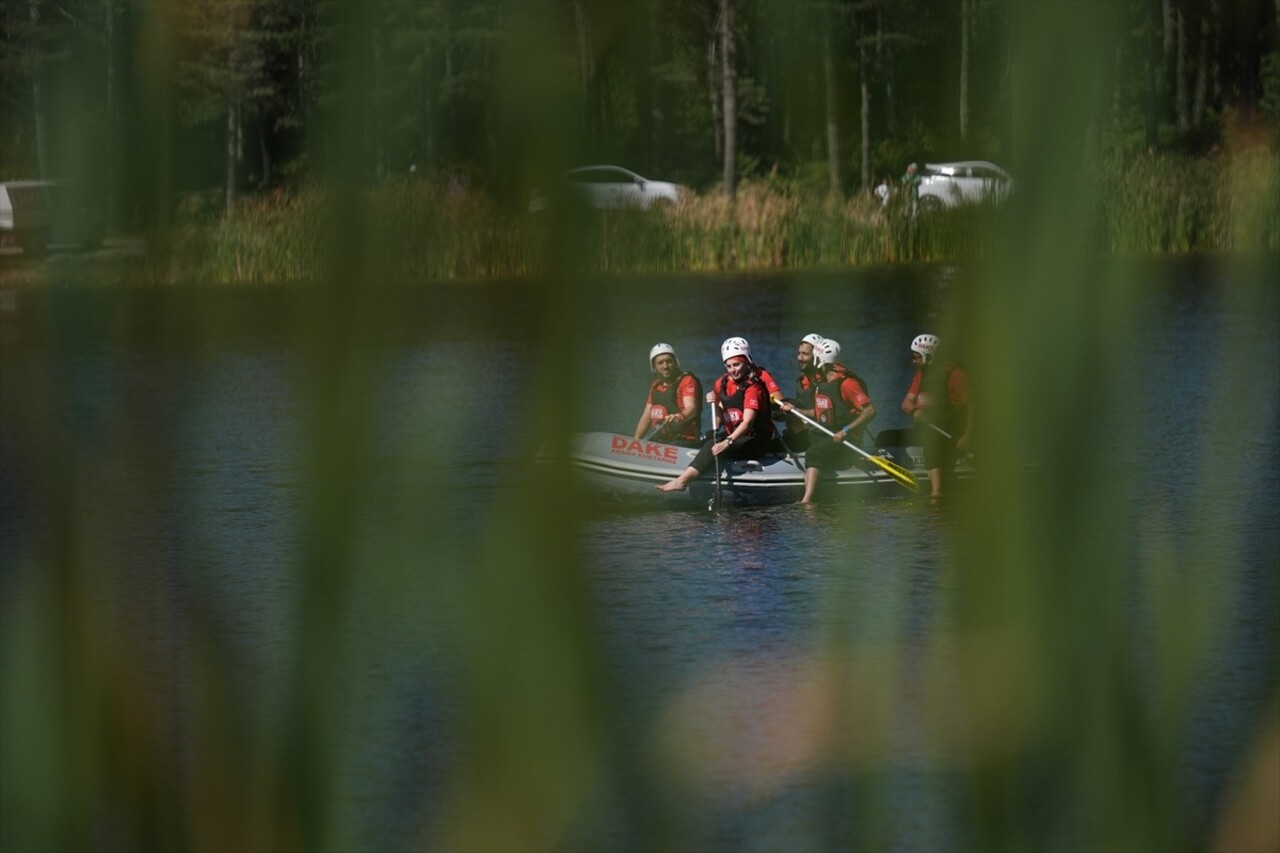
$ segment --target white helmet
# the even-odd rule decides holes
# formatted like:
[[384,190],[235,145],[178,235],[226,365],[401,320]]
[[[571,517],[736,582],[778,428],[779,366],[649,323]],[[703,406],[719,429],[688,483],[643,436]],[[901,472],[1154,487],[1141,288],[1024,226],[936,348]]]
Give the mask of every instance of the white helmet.
[[808,343],[815,348],[825,339],[822,335],[815,333],[811,333],[806,335],[801,339],[801,343]]
[[911,351],[918,353],[923,357],[925,363],[929,363],[934,355],[939,344],[939,340],[936,336],[929,334],[919,334],[912,342],[910,347]]
[[744,356],[750,363],[751,359],[750,345],[744,338],[738,337],[732,337],[722,342],[721,349],[722,362],[734,356]]
[[836,364],[841,354],[841,348],[839,343],[832,339],[823,339],[821,343],[814,345],[814,365],[820,368]]
[[676,367],[679,368],[678,358],[673,347],[669,344],[665,343],[658,343],[653,346],[649,353],[649,365],[652,371],[654,368],[654,361],[656,357],[662,354],[671,354],[676,361]]

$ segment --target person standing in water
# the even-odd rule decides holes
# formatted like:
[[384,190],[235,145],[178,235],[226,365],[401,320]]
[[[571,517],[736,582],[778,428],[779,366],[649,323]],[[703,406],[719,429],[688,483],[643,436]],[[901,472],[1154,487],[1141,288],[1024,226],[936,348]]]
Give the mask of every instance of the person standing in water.
[[925,462],[931,486],[931,496],[937,498],[942,496],[944,475],[949,475],[956,461],[957,452],[968,452],[971,443],[972,415],[968,375],[962,366],[949,362],[937,362],[940,341],[935,335],[924,333],[913,339],[910,348],[916,373],[901,406],[902,411],[914,419],[925,455]]
[[[842,349],[837,341],[826,339],[814,347],[814,361],[819,375],[814,388],[814,419],[834,434],[829,437],[816,430],[806,452],[804,490],[800,503],[808,504],[813,502],[816,489],[824,471],[834,471],[849,467],[856,461],[856,452],[845,445],[845,441],[861,446],[866,425],[876,416],[876,409],[867,392],[864,381],[839,361]],[[797,407],[784,403],[783,410],[788,411]]]
[[[797,345],[796,360],[799,372],[796,382],[796,394],[793,400],[785,401],[780,405],[783,411],[789,411],[793,408],[809,418],[814,418],[814,389],[820,374],[814,363],[814,349],[826,338],[816,333],[811,333],[804,336]],[[805,422],[794,419],[787,423],[787,429],[782,439],[787,449],[796,453],[805,451],[811,440],[810,428]]]

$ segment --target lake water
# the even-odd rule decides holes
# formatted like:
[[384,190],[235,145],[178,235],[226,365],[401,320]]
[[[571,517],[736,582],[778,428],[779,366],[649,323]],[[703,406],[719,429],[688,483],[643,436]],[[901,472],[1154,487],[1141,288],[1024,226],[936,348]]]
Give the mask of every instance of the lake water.
[[[813,330],[838,338],[880,408],[876,429],[905,425],[897,407],[912,377],[906,344],[945,323],[949,295],[972,285],[973,270],[933,267],[791,277],[691,278],[588,283],[572,323],[551,316],[531,285],[456,286],[395,293],[388,306],[325,315],[308,289],[7,290],[0,305],[0,599],[4,621],[7,810],[27,820],[29,837],[120,845],[194,837],[218,845],[281,837],[346,849],[456,848],[779,850],[972,848],[985,842],[1065,848],[1124,836],[1125,819],[1081,792],[1090,780],[1128,805],[1148,781],[1158,824],[1185,847],[1204,844],[1278,694],[1280,315],[1272,298],[1247,315],[1231,300],[1227,269],[1193,259],[1151,265],[1164,287],[1146,293],[1124,359],[1089,380],[1141,415],[1088,412],[1045,456],[1071,451],[1109,476],[1086,495],[1068,482],[1053,515],[991,503],[980,517],[891,492],[838,505],[631,514],[596,506],[526,460],[556,430],[632,431],[644,399],[648,347],[662,339],[709,385],[724,336],[747,336],[758,359],[790,387],[795,339]],[[967,632],[991,599],[975,602],[964,556],[977,530],[1006,516],[1010,525],[1057,519],[1041,536],[1074,547],[1069,525],[1110,535],[1105,552],[1126,578],[1072,585],[1062,564],[1009,565],[1051,578],[982,588],[1024,590],[1031,620],[1065,614],[1063,631]],[[1241,364],[1249,394],[1220,396]],[[1124,661],[1090,667],[1093,646]],[[71,740],[79,756],[45,771]],[[542,417],[534,391],[556,398]],[[79,716],[49,716],[71,702]]]

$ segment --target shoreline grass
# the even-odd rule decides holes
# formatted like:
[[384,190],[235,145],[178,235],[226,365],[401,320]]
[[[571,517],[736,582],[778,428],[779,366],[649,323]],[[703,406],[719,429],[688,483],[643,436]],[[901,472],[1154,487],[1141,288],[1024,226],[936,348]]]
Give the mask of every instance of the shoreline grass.
[[[761,272],[980,260],[993,257],[1021,207],[1018,197],[1003,207],[985,204],[910,217],[896,196],[886,208],[864,194],[846,200],[813,195],[812,190],[773,177],[743,182],[733,203],[717,192],[691,194],[662,211],[575,211],[563,218],[506,206],[482,191],[451,193],[445,185],[427,180],[396,180],[374,188],[355,201],[361,213],[341,219],[362,224],[357,233],[335,227],[334,205],[347,202],[320,186],[244,199],[232,217],[213,218],[185,205],[170,228],[148,235],[142,255],[107,260],[91,258],[65,265],[83,269],[87,281],[154,285],[288,283],[320,280],[336,252],[364,253],[377,260],[380,273],[400,281],[512,279],[540,277],[556,266],[551,252],[565,246],[594,274]],[[1280,156],[1268,146],[1252,146],[1203,158],[1173,154],[1104,156],[1077,198],[1061,200],[1089,218],[1097,254],[1121,256],[1280,250]],[[2,277],[3,284],[36,284],[53,277],[11,266]]]

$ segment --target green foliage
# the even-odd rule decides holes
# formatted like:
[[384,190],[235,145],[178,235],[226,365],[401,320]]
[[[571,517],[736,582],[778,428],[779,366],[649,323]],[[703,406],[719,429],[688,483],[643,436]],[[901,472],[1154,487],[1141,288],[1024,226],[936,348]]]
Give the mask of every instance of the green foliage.
[[[803,165],[790,180],[775,174],[745,181],[733,205],[717,192],[689,196],[671,209],[648,211],[587,211],[573,216],[578,244],[589,269],[606,273],[805,269],[907,262],[989,259],[1001,253],[1000,236],[1007,216],[1018,216],[1019,199],[1003,207],[985,204],[909,217],[897,201],[883,210],[866,194],[843,201],[828,198],[824,163]],[[1123,255],[1280,249],[1280,162],[1264,147],[1207,158],[1173,154],[1135,156],[1116,153],[1103,159],[1084,188],[1065,204],[1097,199],[1092,236],[1096,252]],[[380,186],[367,193],[368,230],[359,237],[379,256],[389,259],[396,275],[408,280],[506,278],[545,274],[549,231],[556,219],[550,215],[532,215],[504,206],[478,187],[449,189],[448,183],[404,178]],[[163,281],[274,282],[315,280],[323,273],[327,205],[334,202],[332,194],[305,188],[244,201],[233,217],[217,221],[217,195],[191,196],[180,211],[183,232],[207,231],[203,238],[163,244],[168,262],[146,268],[165,271]]]
[[1261,81],[1263,92],[1261,103],[1262,108],[1271,118],[1276,125],[1280,127],[1280,48],[1268,54],[1263,60],[1261,70]]

